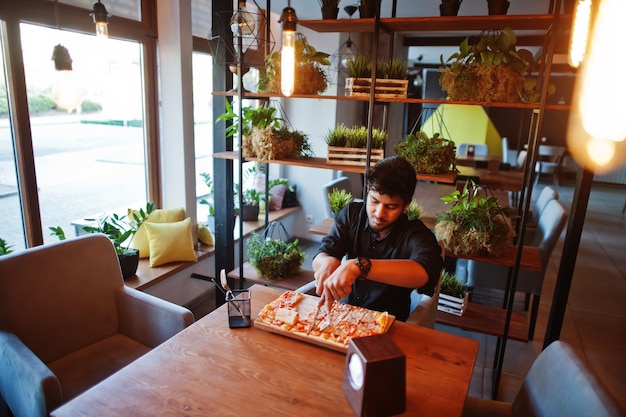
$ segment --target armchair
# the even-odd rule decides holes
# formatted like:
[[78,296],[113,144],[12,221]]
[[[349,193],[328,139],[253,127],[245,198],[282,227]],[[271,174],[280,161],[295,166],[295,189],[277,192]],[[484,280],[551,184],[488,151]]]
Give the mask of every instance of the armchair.
[[539,354],[529,371],[518,394],[512,403],[468,396],[463,411],[463,417],[516,417],[588,416],[601,417],[616,417],[622,415],[616,402],[603,386],[599,380],[577,356],[567,344],[560,341],[555,341]]
[[124,286],[117,255],[109,239],[99,234],[90,234],[73,239],[28,249],[24,251],[0,257],[0,414],[8,408],[15,417],[31,417],[46,416],[55,408],[109,376],[194,322],[193,314],[185,308]]

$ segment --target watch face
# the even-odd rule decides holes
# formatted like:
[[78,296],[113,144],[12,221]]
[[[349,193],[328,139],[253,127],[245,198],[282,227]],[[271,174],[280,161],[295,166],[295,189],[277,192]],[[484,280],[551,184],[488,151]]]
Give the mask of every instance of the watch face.
[[363,362],[360,357],[356,354],[351,354],[348,365],[349,377],[350,383],[353,389],[358,390],[363,386],[364,378],[364,367]]

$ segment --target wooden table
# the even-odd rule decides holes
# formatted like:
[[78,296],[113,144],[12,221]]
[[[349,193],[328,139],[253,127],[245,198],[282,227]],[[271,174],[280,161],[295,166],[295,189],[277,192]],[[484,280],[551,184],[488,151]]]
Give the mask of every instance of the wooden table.
[[[51,413],[52,417],[105,416],[275,416],[355,416],[343,393],[342,388],[345,354],[254,328],[228,329],[226,306],[222,306],[120,371]],[[396,321],[388,332],[407,357],[407,412],[401,415],[414,416],[461,416],[478,350],[478,341]],[[252,313],[255,317],[260,309],[280,294],[279,290],[256,285],[252,287]]]
[[458,179],[471,179],[479,185],[495,190],[518,192],[522,191],[523,172],[519,171],[505,171],[503,170],[492,172],[487,169],[462,166],[458,166],[459,174]]

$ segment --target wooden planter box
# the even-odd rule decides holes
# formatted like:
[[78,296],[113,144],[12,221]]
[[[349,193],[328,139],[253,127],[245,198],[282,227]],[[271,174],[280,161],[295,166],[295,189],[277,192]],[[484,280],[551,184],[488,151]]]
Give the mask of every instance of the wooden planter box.
[[[384,98],[407,98],[408,80],[390,79],[376,79],[375,93],[375,97]],[[345,90],[347,96],[369,96],[372,83],[372,78],[353,78],[351,77],[346,79]]]
[[[354,148],[342,147],[328,146],[328,153],[327,162],[330,164],[360,166],[365,167],[367,150],[366,148]],[[370,162],[370,166],[374,165],[380,160],[384,159],[384,149],[371,149]]]
[[469,294],[467,292],[463,298],[454,297],[440,292],[437,309],[441,311],[447,312],[458,316],[462,316],[466,308],[468,301]]

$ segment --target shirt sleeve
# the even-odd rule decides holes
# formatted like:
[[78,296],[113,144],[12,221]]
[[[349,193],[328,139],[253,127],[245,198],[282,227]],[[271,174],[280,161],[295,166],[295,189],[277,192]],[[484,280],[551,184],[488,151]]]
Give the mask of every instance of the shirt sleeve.
[[439,280],[443,264],[443,260],[441,254],[441,248],[434,235],[427,227],[421,224],[410,239],[411,251],[410,258],[421,264],[428,274],[428,281],[424,286],[417,288],[417,292],[432,296],[434,291]]
[[357,230],[359,226],[358,216],[363,203],[351,203],[336,214],[330,233],[323,238],[320,246],[315,256],[323,252],[340,260],[349,252]]

